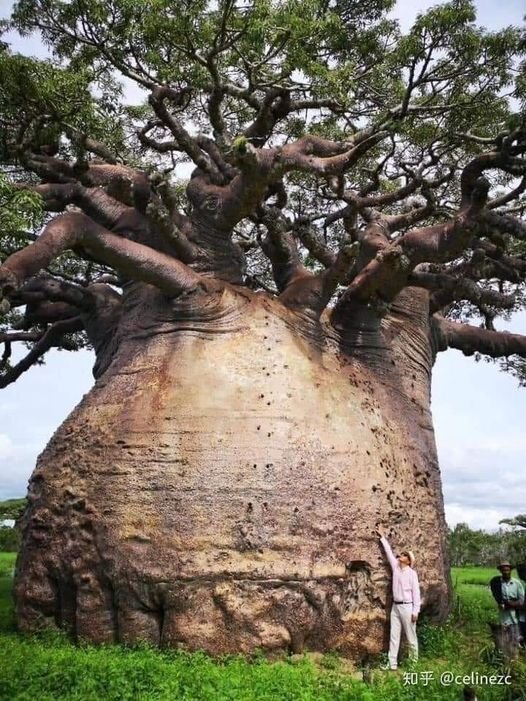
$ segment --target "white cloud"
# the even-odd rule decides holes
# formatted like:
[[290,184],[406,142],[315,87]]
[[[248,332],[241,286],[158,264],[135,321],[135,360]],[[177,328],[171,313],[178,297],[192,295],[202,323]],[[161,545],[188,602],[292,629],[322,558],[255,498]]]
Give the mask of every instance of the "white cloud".
[[487,528],[498,528],[498,519],[508,516],[512,516],[524,510],[526,499],[526,485],[523,475],[522,465],[526,449],[526,443],[522,441],[508,446],[504,437],[489,448],[490,441],[481,440],[475,448],[457,447],[444,451],[441,455],[444,498],[447,512],[450,518],[466,522],[475,527],[481,527],[480,523],[484,521]]
[[[477,16],[477,24],[492,29],[506,26],[510,24],[520,25],[524,12],[524,0],[506,0],[506,2],[497,3],[493,0],[475,0],[475,5]],[[441,2],[437,0],[399,0],[390,15],[399,19],[403,30],[408,31],[412,25],[417,14],[422,13],[434,5],[444,4],[445,0]]]
[[52,351],[46,355],[46,364],[31,369],[20,377],[18,381],[2,390],[2,407],[11,407],[12,411],[2,412],[0,440],[0,499],[23,496],[26,492],[28,480],[33,470],[38,456],[55,430],[66,417],[93,383],[91,369],[93,362],[93,354],[85,351],[70,353]]
[[446,521],[452,529],[457,523],[467,523],[472,529],[480,529],[488,531],[496,531],[499,527],[499,521],[504,518],[515,515],[514,513],[496,508],[482,508],[468,507],[464,504],[452,503],[448,503],[445,508]]
[[0,459],[3,460],[7,459],[13,451],[13,445],[11,440],[9,436],[4,433],[0,433]]
[[34,467],[37,457],[47,442],[47,437],[39,441],[28,440],[16,442],[11,436],[5,433],[0,433],[0,499],[23,496],[27,489],[27,481]]

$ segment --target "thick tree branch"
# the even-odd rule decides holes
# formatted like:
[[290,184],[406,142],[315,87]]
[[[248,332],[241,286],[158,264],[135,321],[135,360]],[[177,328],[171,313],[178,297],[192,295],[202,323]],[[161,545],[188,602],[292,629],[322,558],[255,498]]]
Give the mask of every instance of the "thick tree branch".
[[487,209],[494,209],[505,205],[514,200],[522,194],[526,189],[526,176],[524,176],[516,187],[507,193],[495,198],[487,203]]
[[259,109],[253,123],[244,131],[244,135],[253,145],[261,146],[270,138],[277,123],[288,115],[298,111],[328,109],[335,112],[343,110],[341,106],[336,100],[324,99],[315,99],[293,100],[289,90],[283,87],[272,87],[267,92],[264,98],[258,105],[257,101],[251,101],[251,106]]
[[462,202],[464,203],[470,200],[479,180],[486,169],[499,169],[516,176],[524,176],[526,173],[526,159],[517,157],[501,151],[496,151],[482,154],[471,161],[464,169],[461,176],[461,188]]
[[261,209],[260,221],[267,227],[268,237],[259,239],[264,252],[271,261],[274,279],[280,293],[280,300],[288,307],[313,312],[317,318],[329,302],[337,287],[348,275],[351,263],[355,258],[359,249],[359,244],[344,246],[337,255],[333,254],[328,268],[317,275],[308,270],[300,261],[295,239],[289,224],[283,215],[274,208],[269,207]]
[[231,230],[239,220],[255,211],[263,199],[269,183],[279,180],[283,174],[292,170],[302,170],[327,176],[342,173],[377,143],[385,137],[386,132],[370,134],[364,131],[356,136],[352,143],[338,143],[313,135],[307,135],[291,144],[269,149],[256,149],[244,137],[233,142],[232,157],[240,171],[226,187],[218,185],[204,173],[194,172],[188,191],[189,196],[196,207],[211,212],[211,216],[220,227]]
[[29,328],[35,324],[49,324],[79,316],[79,308],[66,302],[36,301],[37,300],[27,303],[23,321],[21,327],[23,323],[23,328]]
[[282,88],[273,88],[266,93],[255,119],[249,127],[244,131],[243,135],[253,144],[257,146],[262,146],[272,134],[274,128],[278,121],[288,115],[291,110],[291,105],[290,92]]
[[526,222],[517,217],[503,214],[499,214],[495,212],[487,211],[483,213],[482,219],[482,223],[490,232],[493,230],[502,233],[508,234],[520,240],[526,240]]
[[517,354],[522,357],[526,357],[526,336],[500,331],[495,331],[484,329],[461,323],[452,322],[436,314],[432,318],[435,343],[439,352],[452,348],[458,349],[465,355],[472,355],[477,352],[495,358]]
[[[414,193],[418,189],[422,182],[421,178],[416,177],[403,186],[394,191],[375,195],[361,196],[348,191],[344,191],[342,199],[356,209],[369,208],[375,208],[384,206],[395,203]],[[347,208],[340,210],[343,214],[347,209]]]
[[99,187],[104,187],[107,194],[125,205],[136,207],[139,211],[144,212],[150,197],[150,185],[147,175],[139,170],[120,164],[111,164],[94,161],[75,163],[40,154],[33,154],[25,153],[22,159],[24,166],[29,170],[41,177],[45,184],[58,183],[76,185],[81,184],[88,188]]
[[115,155],[109,147],[103,143],[80,131],[71,125],[65,124],[64,127],[65,132],[72,141],[88,151],[94,154],[109,164],[115,165],[118,163]]
[[353,165],[368,151],[388,136],[388,131],[370,132],[366,131],[355,136],[352,142],[344,144],[330,141],[310,135],[303,137],[295,142],[276,149],[275,164],[275,169],[279,169],[280,174],[296,170],[327,176],[335,175],[346,171]]
[[279,292],[283,292],[297,277],[312,277],[312,273],[301,263],[295,240],[288,223],[281,213],[273,207],[261,207],[259,220],[265,225],[268,233],[266,237],[259,237],[260,244],[266,256],[270,259],[275,282]]
[[232,157],[237,166],[236,175],[228,185],[218,185],[205,173],[195,170],[187,188],[187,195],[196,209],[200,211],[202,217],[211,220],[218,229],[223,229],[230,235],[236,223],[246,216],[253,214],[264,199],[271,177],[271,171],[274,153],[271,149],[256,149],[244,139],[234,142]]
[[45,182],[54,183],[71,183],[76,181],[77,177],[71,164],[61,160],[48,156],[26,152],[20,153],[20,161],[25,168],[42,178]]
[[198,247],[190,242],[183,229],[177,225],[177,219],[159,198],[153,198],[147,208],[146,213],[155,226],[156,231],[158,231],[174,252],[183,263],[190,263],[195,259],[198,253]]
[[173,140],[169,141],[158,141],[150,136],[148,135],[154,128],[164,125],[160,120],[154,120],[146,123],[141,129],[137,131],[137,136],[141,144],[161,154],[169,153],[175,151],[181,151],[183,150],[177,141]]
[[208,154],[219,170],[224,175],[227,180],[233,179],[237,174],[237,169],[227,162],[224,157],[216,142],[203,135],[198,135],[196,138],[196,142],[204,152]]
[[4,293],[11,294],[20,288],[24,281],[36,274],[50,263],[54,258],[65,250],[80,246],[99,260],[118,269],[133,278],[152,284],[169,296],[175,296],[208,284],[201,276],[182,263],[166,255],[141,244],[120,238],[98,225],[86,216],[78,213],[66,213],[51,221],[37,240],[24,249],[10,256],[0,268],[0,288]]
[[441,309],[453,301],[460,300],[467,300],[478,306],[487,305],[508,309],[512,309],[516,303],[515,295],[504,294],[492,289],[480,287],[472,280],[465,278],[458,278],[445,274],[432,273],[420,271],[413,271],[408,278],[408,285],[422,287],[435,293],[432,298],[434,310]]
[[40,276],[28,280],[16,293],[11,301],[16,304],[36,304],[43,301],[58,302],[62,302],[74,307],[78,310],[88,310],[93,307],[95,302],[93,294],[87,288],[48,276]]
[[48,183],[34,186],[29,185],[28,188],[40,195],[44,202],[44,207],[53,211],[63,211],[68,204],[75,204],[98,223],[107,228],[112,228],[124,214],[133,212],[133,208],[108,195],[102,188],[98,187],[89,188],[77,183],[60,184],[56,183]]
[[36,341],[40,339],[42,335],[42,331],[36,330],[32,330],[30,331],[22,331],[4,332],[0,332],[0,343],[27,342]]
[[480,215],[486,201],[489,184],[481,178],[472,190],[470,201],[462,206],[454,218],[442,224],[415,229],[401,237],[393,243],[382,248],[376,255],[356,276],[340,299],[335,308],[333,318],[338,325],[343,323],[346,312],[356,303],[379,302],[390,302],[406,284],[409,274],[421,262],[445,262],[460,254],[470,243],[480,225]]
[[322,281],[321,305],[325,308],[339,285],[346,282],[350,273],[352,264],[356,259],[360,251],[360,245],[357,241],[352,244],[348,244],[343,246],[338,253],[332,265],[320,274]]
[[526,260],[518,256],[514,256],[506,255],[502,248],[489,241],[479,239],[476,243],[476,247],[475,251],[481,251],[485,257],[490,259],[491,264],[495,267],[495,272],[490,273],[495,277],[501,277],[505,280],[509,280],[512,282],[518,282],[522,279],[526,279]]
[[294,232],[305,247],[313,257],[326,267],[330,267],[335,263],[337,255],[326,246],[321,240],[313,226],[300,220],[294,227]]

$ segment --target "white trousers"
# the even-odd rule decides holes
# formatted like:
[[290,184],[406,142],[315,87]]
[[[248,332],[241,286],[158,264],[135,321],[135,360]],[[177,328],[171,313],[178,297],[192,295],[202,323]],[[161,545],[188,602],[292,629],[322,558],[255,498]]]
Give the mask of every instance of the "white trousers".
[[412,612],[412,604],[393,604],[390,619],[390,637],[389,652],[388,656],[389,660],[389,664],[391,668],[397,668],[398,664],[398,654],[400,646],[402,630],[403,630],[408,642],[410,659],[416,661],[418,657],[418,642],[416,632],[416,623],[411,622]]

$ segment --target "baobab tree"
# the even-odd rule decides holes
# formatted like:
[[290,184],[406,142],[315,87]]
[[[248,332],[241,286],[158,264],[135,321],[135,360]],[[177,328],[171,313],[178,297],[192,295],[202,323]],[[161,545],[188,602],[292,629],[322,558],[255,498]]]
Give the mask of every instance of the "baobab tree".
[[[41,62],[1,50],[0,104],[3,216],[1,283],[4,320],[2,385],[8,385],[53,347],[93,347],[95,386],[53,436],[31,477],[15,586],[18,622],[23,631],[57,624],[92,642],[144,640],[212,651],[335,649],[356,658],[381,650],[390,581],[374,532],[376,523],[388,526],[394,542],[416,549],[427,613],[441,621],[449,610],[443,505],[429,401],[431,372],[436,355],[449,348],[500,359],[520,374],[526,338],[494,330],[494,318],[521,307],[525,276],[523,194],[526,187],[526,126],[519,110],[524,94],[521,33],[512,27],[493,34],[476,27],[472,4],[461,0],[429,10],[405,36],[388,14],[393,0],[267,0],[239,1],[19,0],[9,27],[40,34],[55,58]],[[26,358],[10,366],[10,347],[17,341],[31,344]]]

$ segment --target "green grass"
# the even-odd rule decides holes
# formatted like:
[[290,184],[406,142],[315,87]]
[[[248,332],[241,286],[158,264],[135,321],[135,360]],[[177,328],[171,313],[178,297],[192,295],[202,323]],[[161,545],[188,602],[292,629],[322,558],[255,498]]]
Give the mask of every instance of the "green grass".
[[457,622],[461,624],[463,632],[472,634],[476,631],[478,639],[486,639],[489,644],[488,631],[488,622],[498,622],[498,612],[489,587],[489,582],[498,572],[492,568],[474,567],[452,568],[451,576],[456,595],[455,608],[454,612]]
[[16,553],[12,553],[0,552],[0,632],[14,631],[15,627],[14,615],[11,596],[12,580],[16,557]]
[[495,569],[484,567],[476,567],[456,567],[452,568],[451,573],[453,583],[461,584],[468,584],[488,586],[491,579],[500,573]]
[[[0,700],[13,701],[225,701],[412,701],[459,701],[463,685],[442,686],[439,677],[445,671],[461,674],[498,672],[487,652],[489,644],[487,621],[495,616],[495,607],[487,586],[494,571],[471,568],[452,572],[459,602],[451,619],[440,628],[420,623],[421,659],[404,681],[403,671],[397,674],[374,671],[372,683],[368,685],[355,679],[347,667],[336,655],[329,655],[315,663],[307,656],[297,659],[285,658],[272,662],[259,655],[250,660],[234,656],[215,661],[205,654],[155,650],[147,647],[128,648],[120,646],[94,647],[73,645],[62,635],[26,637],[15,633],[10,590],[15,554],[0,552]],[[478,687],[484,701],[507,701],[526,698],[526,666],[520,663],[513,668],[514,691],[502,686]],[[423,679],[431,674],[433,678],[425,685]]]
[[0,576],[4,577],[8,574],[13,571],[15,565],[16,557],[16,553],[8,552],[0,552]]

